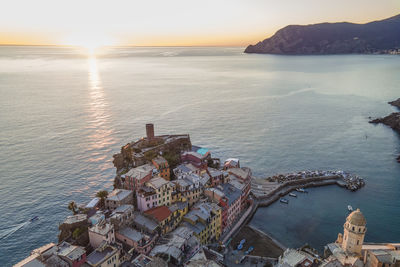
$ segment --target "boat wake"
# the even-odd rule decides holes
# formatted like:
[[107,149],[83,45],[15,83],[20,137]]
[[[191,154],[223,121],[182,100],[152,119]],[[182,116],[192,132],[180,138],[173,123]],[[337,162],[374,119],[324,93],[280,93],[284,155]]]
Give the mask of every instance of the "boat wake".
[[4,229],[0,229],[0,240],[4,239],[8,237],[14,233],[30,223],[31,223],[31,221],[27,221],[13,226],[9,228]]

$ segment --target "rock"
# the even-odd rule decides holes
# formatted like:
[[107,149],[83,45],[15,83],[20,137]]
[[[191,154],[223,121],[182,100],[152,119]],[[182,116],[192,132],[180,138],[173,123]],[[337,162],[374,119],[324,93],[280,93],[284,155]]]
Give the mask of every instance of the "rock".
[[249,53],[284,54],[290,55],[309,54],[347,54],[356,53],[360,54],[383,53],[400,53],[400,15],[398,15],[387,19],[363,24],[357,24],[344,22],[340,23],[324,23],[309,25],[289,25],[279,30],[271,37],[254,45],[249,45],[244,52]]
[[[378,118],[370,121],[368,122],[376,124],[380,123],[384,124],[390,127],[398,133],[400,134],[400,112],[395,112],[383,118]],[[400,108],[400,97],[399,99],[389,102],[388,103],[396,107]],[[400,156],[398,156],[396,160],[400,163]]]
[[400,98],[398,98],[398,99],[394,101],[388,102],[389,104],[398,108],[400,108]]
[[379,124],[377,123],[382,123],[390,127],[394,130],[400,134],[400,112],[395,112],[383,118],[378,118],[370,121],[370,123]]

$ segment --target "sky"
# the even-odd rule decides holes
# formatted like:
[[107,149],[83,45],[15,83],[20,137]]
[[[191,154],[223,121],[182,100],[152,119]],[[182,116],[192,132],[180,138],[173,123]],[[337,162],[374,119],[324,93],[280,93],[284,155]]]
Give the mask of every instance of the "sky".
[[242,46],[259,41],[271,36],[279,29],[290,24],[308,24],[324,22],[339,22],[343,21],[362,23],[382,19],[400,14],[400,0],[200,0],[144,0],[140,1],[130,0],[0,0],[0,44],[41,45],[77,45],[91,47],[107,45],[164,46]]

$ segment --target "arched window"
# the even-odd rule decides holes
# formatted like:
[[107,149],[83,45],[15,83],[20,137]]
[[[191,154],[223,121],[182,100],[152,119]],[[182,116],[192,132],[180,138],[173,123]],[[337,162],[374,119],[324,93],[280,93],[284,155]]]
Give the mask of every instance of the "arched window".
[[357,245],[359,245],[359,240],[357,240]]
[[355,229],[354,225],[352,228],[353,232]]

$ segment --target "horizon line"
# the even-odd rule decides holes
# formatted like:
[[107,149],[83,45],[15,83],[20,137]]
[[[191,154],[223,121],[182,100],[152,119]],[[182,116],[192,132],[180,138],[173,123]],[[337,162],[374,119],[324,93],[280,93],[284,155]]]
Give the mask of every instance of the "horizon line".
[[[245,47],[248,45],[236,45],[230,44],[232,45],[103,45],[96,48],[113,47],[163,47],[239,47]],[[41,46],[62,47],[68,47],[85,48],[84,46],[74,45],[53,44],[15,44],[9,43],[11,44],[0,44],[0,46]]]

